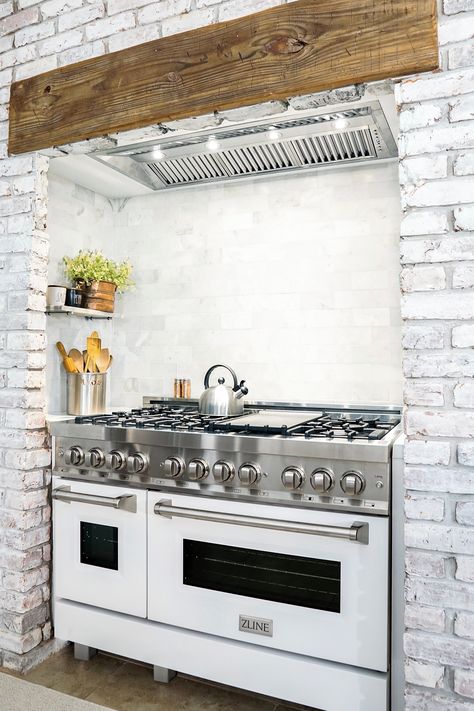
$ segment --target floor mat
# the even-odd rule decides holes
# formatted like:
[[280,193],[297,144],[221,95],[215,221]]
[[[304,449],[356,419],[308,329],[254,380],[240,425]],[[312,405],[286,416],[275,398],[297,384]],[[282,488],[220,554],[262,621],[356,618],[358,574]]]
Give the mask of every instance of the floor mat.
[[109,708],[68,696],[54,690],[48,689],[0,672],[0,706],[3,711],[110,711]]

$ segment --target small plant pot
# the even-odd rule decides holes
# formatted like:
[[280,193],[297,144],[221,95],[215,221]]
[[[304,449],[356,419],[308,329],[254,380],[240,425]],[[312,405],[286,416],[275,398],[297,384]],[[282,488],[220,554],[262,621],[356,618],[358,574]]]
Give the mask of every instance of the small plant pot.
[[106,281],[93,281],[86,289],[85,308],[107,312],[114,313],[116,285],[114,283]]

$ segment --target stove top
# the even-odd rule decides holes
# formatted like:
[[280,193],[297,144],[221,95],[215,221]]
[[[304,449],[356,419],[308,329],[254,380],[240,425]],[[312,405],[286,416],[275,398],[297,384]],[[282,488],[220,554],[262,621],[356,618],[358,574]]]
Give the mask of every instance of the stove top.
[[236,434],[242,436],[277,437],[311,440],[379,441],[400,423],[400,416],[391,414],[374,414],[367,412],[326,411],[260,410],[248,410],[242,415],[230,418],[202,415],[194,406],[176,406],[164,404],[101,415],[75,417],[75,423],[81,425],[96,425],[108,428],[127,428],[132,429],[212,433],[219,434]]
[[242,415],[231,417],[206,416],[199,413],[198,402],[144,398],[144,407],[100,415],[78,417],[73,421],[56,422],[51,427],[54,441],[54,473],[67,478],[201,495],[205,497],[232,498],[247,501],[343,511],[361,510],[378,515],[388,515],[390,498],[391,452],[393,443],[400,433],[400,411],[395,409],[318,406],[294,403],[248,403]]

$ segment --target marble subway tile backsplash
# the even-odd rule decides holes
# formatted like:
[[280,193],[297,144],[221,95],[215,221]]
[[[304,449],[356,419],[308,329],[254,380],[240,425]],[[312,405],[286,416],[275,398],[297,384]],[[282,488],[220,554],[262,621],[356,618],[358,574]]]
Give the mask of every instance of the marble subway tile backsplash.
[[[201,394],[204,371],[215,362],[229,363],[249,385],[249,398],[367,403],[401,401],[401,329],[398,256],[400,203],[396,162],[300,175],[189,188],[113,202],[53,177],[49,213],[53,260],[51,278],[62,254],[74,247],[99,248],[118,259],[129,256],[134,264],[135,289],[118,299],[119,318],[111,322],[93,322],[108,340],[115,356],[110,385],[112,404],[139,405],[143,394],[171,395],[174,377],[190,377],[193,397]],[[81,339],[92,326],[75,318],[73,323],[48,320],[50,346],[58,333],[67,340],[73,328]],[[57,386],[50,377],[50,400],[58,403],[53,391]]]

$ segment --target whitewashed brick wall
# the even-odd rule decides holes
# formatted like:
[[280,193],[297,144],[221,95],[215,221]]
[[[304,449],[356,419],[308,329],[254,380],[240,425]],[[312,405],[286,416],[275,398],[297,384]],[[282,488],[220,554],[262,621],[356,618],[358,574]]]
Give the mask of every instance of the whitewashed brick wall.
[[[474,638],[472,513],[469,498],[474,489],[474,416],[469,382],[474,372],[473,268],[474,258],[474,60],[473,56],[474,2],[464,0],[439,0],[439,30],[443,65],[441,73],[402,81],[396,94],[401,108],[402,199],[406,215],[402,223],[403,305],[406,327],[403,339],[405,351],[405,426],[409,441],[406,451],[407,521],[407,708],[428,711],[467,711],[473,708],[474,691],[473,666]],[[44,307],[47,242],[44,231],[44,161],[36,156],[6,157],[8,98],[10,81],[154,38],[280,4],[278,0],[187,0],[151,2],[140,0],[39,0],[5,0],[0,3],[0,422],[0,648],[4,665],[24,668],[40,658],[49,630],[47,569],[49,531],[46,498],[48,454],[43,421]]]
[[445,0],[440,7],[439,26],[443,72],[402,81],[396,91],[401,120],[400,151],[400,178],[405,215],[402,223],[401,258],[402,314],[404,318],[405,430],[408,436],[405,454],[407,574],[406,583],[406,709],[433,711],[464,711],[474,708],[474,522],[472,498],[474,487],[474,403],[474,169],[474,3],[470,0]]

